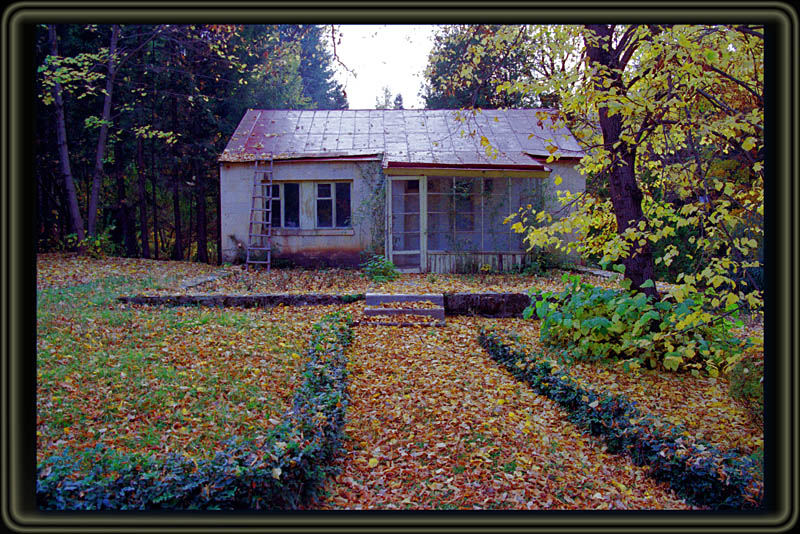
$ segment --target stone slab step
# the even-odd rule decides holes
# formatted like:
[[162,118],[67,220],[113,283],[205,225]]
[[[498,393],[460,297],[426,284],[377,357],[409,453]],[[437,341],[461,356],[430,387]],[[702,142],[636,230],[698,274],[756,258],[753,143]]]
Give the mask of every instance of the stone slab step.
[[444,296],[442,293],[426,294],[389,294],[367,293],[365,296],[366,306],[375,306],[383,303],[400,302],[408,302],[429,301],[439,306],[444,306]]
[[411,327],[415,326],[430,327],[442,327],[446,324],[444,320],[432,322],[422,322],[400,321],[385,320],[381,321],[369,320],[371,321],[357,320],[352,322],[354,326],[390,326]]
[[364,316],[381,316],[404,315],[431,316],[441,321],[445,321],[445,311],[443,307],[436,308],[420,309],[398,308],[373,308],[367,307],[363,309]]

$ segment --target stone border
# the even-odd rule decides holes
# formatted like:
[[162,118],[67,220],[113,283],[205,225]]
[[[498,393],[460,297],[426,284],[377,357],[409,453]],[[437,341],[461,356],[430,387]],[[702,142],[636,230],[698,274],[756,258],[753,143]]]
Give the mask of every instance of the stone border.
[[[346,304],[366,299],[364,294],[256,294],[254,295],[207,295],[125,296],[117,298],[121,303],[132,304],[174,306],[247,307],[270,307],[278,305],[291,306],[310,306]],[[444,306],[446,315],[472,315],[501,318],[506,317],[521,317],[523,311],[531,302],[531,296],[524,293],[444,293]]]
[[141,295],[117,298],[120,302],[130,304],[173,306],[241,307],[247,308],[262,307],[270,307],[279,305],[290,306],[310,306],[345,304],[364,299],[364,294],[344,295],[318,294],[256,294],[254,295],[185,295],[147,296]]

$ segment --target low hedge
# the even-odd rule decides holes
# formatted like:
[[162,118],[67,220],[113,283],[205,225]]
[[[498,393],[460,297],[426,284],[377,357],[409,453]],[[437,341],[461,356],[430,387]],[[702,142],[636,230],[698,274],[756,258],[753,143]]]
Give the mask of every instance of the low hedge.
[[675,491],[690,503],[717,510],[736,509],[755,509],[761,506],[763,491],[754,476],[758,465],[751,459],[732,452],[723,452],[706,442],[689,443],[683,436],[684,428],[666,424],[649,415],[642,414],[631,401],[622,396],[601,395],[581,387],[574,378],[563,372],[554,372],[548,360],[532,355],[521,345],[512,346],[504,342],[497,333],[486,329],[481,329],[479,337],[482,346],[515,377],[530,384],[533,390],[559,403],[570,412],[569,419],[578,426],[589,430],[592,434],[604,437],[610,451],[628,453],[637,465],[649,465],[651,475],[670,484]]
[[96,449],[97,459],[87,474],[78,458],[66,453],[46,459],[37,468],[36,498],[40,510],[64,510],[251,509],[295,509],[312,499],[331,470],[330,461],[341,445],[347,400],[345,347],[352,341],[351,321],[349,316],[333,312],[315,324],[303,374],[304,379],[282,421],[270,433],[265,445],[259,450],[251,443],[233,439],[212,459],[193,459],[175,454],[157,459]]

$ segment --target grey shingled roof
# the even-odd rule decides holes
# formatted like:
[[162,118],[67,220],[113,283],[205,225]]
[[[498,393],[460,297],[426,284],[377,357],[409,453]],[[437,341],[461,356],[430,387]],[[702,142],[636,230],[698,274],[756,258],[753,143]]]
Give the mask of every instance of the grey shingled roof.
[[[271,157],[276,159],[319,158],[341,158],[375,155],[381,156],[384,165],[492,166],[508,167],[541,165],[550,153],[545,147],[550,144],[558,145],[561,157],[581,157],[583,153],[567,129],[554,130],[544,109],[482,110],[478,112],[446,110],[251,110],[246,112],[219,159],[223,162],[251,161]],[[481,142],[484,136],[496,151],[496,158],[490,157]]]

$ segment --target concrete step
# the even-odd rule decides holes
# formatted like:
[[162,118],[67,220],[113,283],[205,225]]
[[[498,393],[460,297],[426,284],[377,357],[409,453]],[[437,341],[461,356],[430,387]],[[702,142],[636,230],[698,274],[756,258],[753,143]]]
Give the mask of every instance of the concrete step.
[[367,307],[363,310],[364,316],[381,316],[404,315],[431,316],[442,321],[445,321],[445,311],[443,307],[438,308],[420,309],[396,308],[371,308]]
[[[443,326],[445,323],[444,294],[388,294],[366,293],[365,298],[365,307],[363,313],[365,320],[362,324],[409,326],[419,325],[428,326]],[[416,302],[430,302],[432,306],[425,308],[404,307],[403,303],[413,303]],[[380,320],[383,316],[386,320]]]
[[375,306],[383,303],[398,302],[406,302],[429,301],[438,306],[444,306],[444,297],[442,293],[430,294],[389,294],[367,293],[365,296],[365,304],[368,306]]

